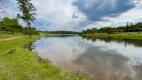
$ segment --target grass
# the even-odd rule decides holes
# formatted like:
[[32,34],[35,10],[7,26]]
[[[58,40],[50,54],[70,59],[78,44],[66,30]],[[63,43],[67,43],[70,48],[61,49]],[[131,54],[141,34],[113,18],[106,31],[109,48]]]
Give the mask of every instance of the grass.
[[11,34],[11,32],[1,32],[0,30],[0,39],[2,39],[14,37],[19,37],[23,35],[16,33],[18,34]]
[[24,47],[28,42],[32,42],[32,41],[37,39],[39,37],[35,36],[31,36],[33,37],[26,37],[12,40],[6,41],[0,41],[0,80],[86,80],[90,79],[81,75],[76,75],[72,73],[57,67],[56,67],[50,63],[47,62],[49,61],[44,60],[37,56],[37,54],[24,49]]
[[124,32],[122,33],[114,33],[112,34],[102,33],[88,34],[82,34],[82,36],[88,36],[101,37],[112,37],[116,38],[129,39],[137,39],[142,40],[142,32],[137,33],[139,32]]

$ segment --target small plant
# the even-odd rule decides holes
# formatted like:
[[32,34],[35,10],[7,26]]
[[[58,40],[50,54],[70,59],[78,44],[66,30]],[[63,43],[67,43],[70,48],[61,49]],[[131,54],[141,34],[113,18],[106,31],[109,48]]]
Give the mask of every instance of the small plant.
[[16,50],[17,49],[13,49],[9,51],[8,54],[13,54]]

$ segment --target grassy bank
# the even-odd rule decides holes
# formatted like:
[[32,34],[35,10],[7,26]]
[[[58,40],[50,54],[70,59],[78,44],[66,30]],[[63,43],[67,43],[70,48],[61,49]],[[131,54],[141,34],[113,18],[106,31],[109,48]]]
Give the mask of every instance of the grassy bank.
[[88,34],[80,34],[83,36],[88,36],[101,37],[111,37],[116,38],[129,39],[137,39],[142,40],[142,32],[137,33],[139,32],[126,32],[124,33],[114,33],[112,34],[102,33]]
[[83,76],[79,76],[72,74],[72,73],[65,70],[61,69],[57,67],[56,67],[50,63],[49,63],[44,60],[43,60],[36,55],[36,54],[31,52],[27,50],[25,50],[24,46],[29,42],[31,42],[39,37],[36,36],[31,36],[33,37],[26,37],[12,40],[4,41],[0,41],[0,80],[87,80],[89,79]]
[[21,34],[17,33],[11,34],[11,32],[1,32],[0,30],[0,39],[4,39],[13,37],[17,37],[24,36],[20,33]]

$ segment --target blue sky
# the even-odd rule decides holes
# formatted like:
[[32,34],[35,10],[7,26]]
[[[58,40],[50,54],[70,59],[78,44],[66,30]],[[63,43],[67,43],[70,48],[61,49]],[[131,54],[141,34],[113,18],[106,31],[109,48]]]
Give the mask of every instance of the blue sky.
[[[80,31],[84,29],[96,27],[97,28],[101,28],[106,26],[110,26],[115,27],[122,25],[126,25],[127,22],[137,23],[138,22],[142,22],[142,0],[30,0],[37,9],[36,13],[37,13],[36,19],[35,23],[31,24],[39,30],[71,30]],[[17,13],[20,13],[18,7],[16,0],[3,0],[5,5],[7,5],[7,7],[6,9],[10,17],[15,17]],[[24,25],[24,21],[23,23],[20,19],[20,23]]]

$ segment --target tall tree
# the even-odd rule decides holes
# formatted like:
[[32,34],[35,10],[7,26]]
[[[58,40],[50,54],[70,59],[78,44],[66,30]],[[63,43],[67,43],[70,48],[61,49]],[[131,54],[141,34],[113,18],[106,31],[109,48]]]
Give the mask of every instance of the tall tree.
[[125,31],[128,32],[129,26],[129,22],[127,22],[126,26]]
[[32,22],[33,22],[37,19],[35,18],[36,12],[35,14],[36,8],[35,7],[31,2],[31,0],[17,0],[19,7],[18,7],[22,13],[23,14],[18,14],[17,17],[21,19],[27,23],[27,27],[30,27],[31,23]]

